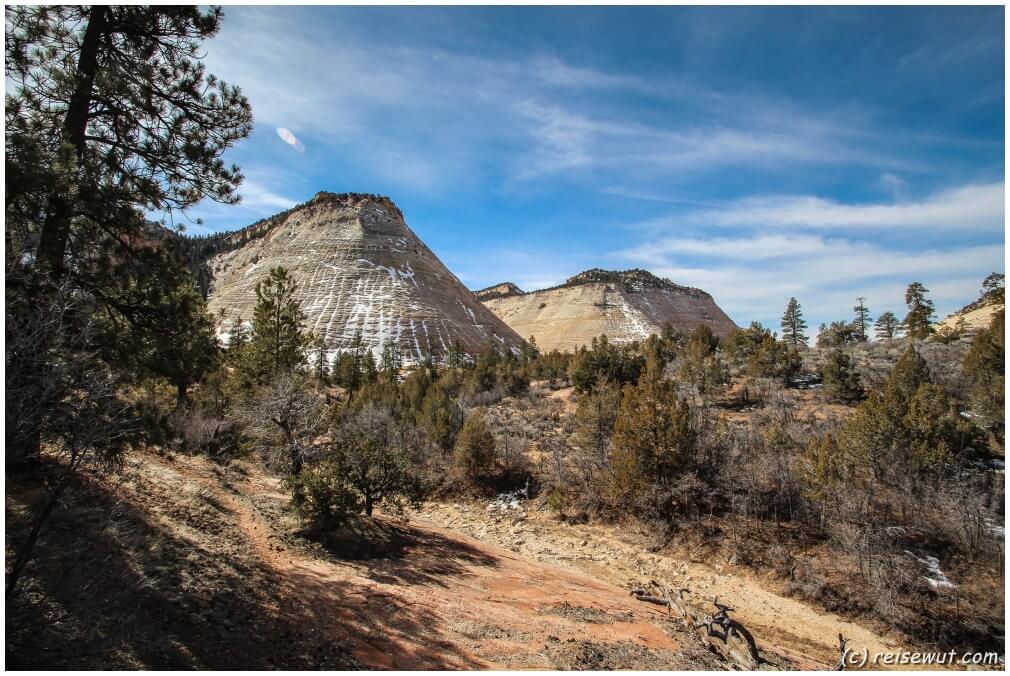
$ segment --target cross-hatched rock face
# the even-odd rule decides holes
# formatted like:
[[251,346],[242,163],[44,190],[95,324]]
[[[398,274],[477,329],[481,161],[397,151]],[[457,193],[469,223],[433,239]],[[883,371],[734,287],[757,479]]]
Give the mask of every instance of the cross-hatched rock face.
[[[708,324],[716,334],[725,337],[736,325],[716,304],[711,296],[702,290],[678,285],[642,270],[615,271],[591,270],[575,276],[559,287],[530,292],[490,293],[482,290],[484,304],[526,340],[534,336],[541,351],[553,350],[571,351],[582,345],[589,345],[594,338],[605,334],[613,342],[621,343],[644,340],[651,334],[660,334],[664,324],[668,322],[676,329],[689,332],[701,324]],[[488,288],[495,291],[504,285]]]
[[275,266],[285,267],[298,283],[297,297],[307,318],[306,328],[322,339],[330,353],[349,348],[359,330],[365,345],[378,355],[389,341],[396,343],[406,361],[420,361],[430,352],[436,357],[445,356],[456,339],[469,354],[475,354],[491,340],[508,349],[517,349],[523,340],[477,300],[405,224],[398,208],[387,198],[319,193],[310,202],[272,220],[229,235],[226,250],[207,261],[212,279],[208,299],[209,310],[219,319],[219,334],[225,340],[237,320],[250,321],[256,304],[255,287]]

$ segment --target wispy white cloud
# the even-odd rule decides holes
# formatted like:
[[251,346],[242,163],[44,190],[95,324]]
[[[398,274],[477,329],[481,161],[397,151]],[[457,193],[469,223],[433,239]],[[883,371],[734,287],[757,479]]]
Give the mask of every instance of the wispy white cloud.
[[302,153],[305,151],[305,147],[297,137],[288,129],[284,127],[278,127],[276,130],[277,134],[283,142],[290,146],[298,152]]
[[733,201],[719,208],[698,210],[651,219],[638,225],[651,229],[697,225],[732,227],[807,229],[941,229],[953,232],[982,231],[991,232],[1002,231],[1004,222],[1004,188],[1002,183],[986,183],[946,189],[920,199],[886,203],[846,203],[814,196],[753,196]]
[[[612,71],[569,62],[553,54],[489,58],[429,45],[365,40],[348,31],[335,38],[319,26],[297,20],[300,14],[265,8],[235,8],[228,11],[227,30],[209,44],[208,69],[241,86],[251,100],[258,123],[298,130],[302,141],[322,150],[353,156],[363,171],[420,189],[447,188],[484,176],[512,189],[521,184],[534,188],[542,178],[637,183],[654,187],[655,181],[738,167],[781,170],[802,166],[856,165],[891,171],[919,171],[929,168],[893,148],[893,139],[879,133],[865,113],[850,106],[843,110],[805,110],[795,101],[734,91],[726,92],[687,79]],[[652,101],[645,109],[633,106],[633,98]]]
[[246,179],[243,183],[241,191],[242,195],[242,203],[245,207],[254,209],[271,208],[282,210],[295,206],[298,202],[291,198],[276,192],[256,181]]
[[839,239],[831,240],[812,235],[789,235],[773,234],[744,238],[713,237],[709,238],[670,238],[648,243],[620,252],[622,257],[647,264],[660,265],[668,261],[670,256],[685,255],[733,260],[765,261],[771,259],[866,251],[869,246]]

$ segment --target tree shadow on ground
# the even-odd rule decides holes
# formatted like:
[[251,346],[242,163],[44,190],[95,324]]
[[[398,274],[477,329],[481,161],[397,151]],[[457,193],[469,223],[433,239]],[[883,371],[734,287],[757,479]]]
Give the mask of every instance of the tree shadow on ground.
[[323,545],[326,554],[340,560],[357,562],[364,566],[367,576],[375,581],[390,584],[423,585],[446,587],[446,578],[466,574],[471,566],[492,567],[498,566],[498,559],[485,551],[460,539],[454,538],[405,522],[395,522],[385,518],[358,518],[351,521],[343,529],[312,538]]
[[[171,487],[141,476],[130,491],[85,477],[79,479],[44,531],[18,597],[6,604],[6,664],[13,669],[61,668],[220,669],[347,669],[365,665],[439,669],[480,666],[437,637],[438,618],[423,608],[415,608],[352,581],[327,579],[307,569],[281,575],[255,556],[232,513],[203,492],[180,497]],[[411,552],[425,547],[408,536],[402,558],[397,560],[404,573],[390,576],[409,584],[424,584],[437,573],[433,557],[449,554],[449,544],[415,559]],[[11,525],[37,485],[7,478],[7,523]],[[7,552],[17,545],[24,529],[8,528]]]

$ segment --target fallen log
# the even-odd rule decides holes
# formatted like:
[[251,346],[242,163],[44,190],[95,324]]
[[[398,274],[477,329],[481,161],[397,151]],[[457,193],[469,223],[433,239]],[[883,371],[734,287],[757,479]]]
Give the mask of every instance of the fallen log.
[[730,661],[747,670],[753,670],[768,663],[760,656],[755,639],[743,625],[729,617],[728,613],[734,609],[719,603],[717,597],[714,602],[718,612],[713,615],[708,614],[689,603],[686,597],[689,590],[682,587],[675,596],[670,589],[651,581],[649,586],[655,588],[637,587],[632,588],[630,594],[640,601],[666,607],[670,614],[676,613],[686,627],[697,635],[701,641],[713,651]]

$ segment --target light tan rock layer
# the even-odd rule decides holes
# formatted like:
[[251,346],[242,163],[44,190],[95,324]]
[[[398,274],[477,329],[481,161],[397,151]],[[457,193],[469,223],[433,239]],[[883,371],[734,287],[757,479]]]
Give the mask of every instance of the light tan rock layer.
[[994,316],[1000,311],[1004,309],[1004,303],[988,303],[977,307],[967,308],[949,315],[934,326],[935,330],[956,330],[961,328],[969,332],[974,332],[989,326]]
[[627,342],[646,339],[650,334],[662,332],[663,323],[670,322],[677,330],[690,331],[700,324],[708,324],[717,335],[725,336],[736,327],[734,323],[715,303],[709,294],[698,289],[682,287],[667,283],[657,286],[608,282],[591,282],[484,300],[484,304],[524,339],[535,337],[538,347],[543,351],[555,349],[569,351],[591,343],[593,338],[605,334],[613,342]]

